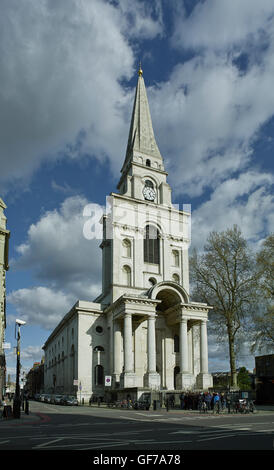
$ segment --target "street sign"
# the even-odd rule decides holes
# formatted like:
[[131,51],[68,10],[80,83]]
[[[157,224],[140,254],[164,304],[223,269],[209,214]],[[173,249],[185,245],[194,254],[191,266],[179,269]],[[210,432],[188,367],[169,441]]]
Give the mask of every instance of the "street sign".
[[76,386],[78,386],[78,380],[76,379],[73,380],[73,385]]
[[11,343],[4,342],[3,345],[3,349],[11,349]]
[[111,376],[105,376],[105,386],[111,386]]

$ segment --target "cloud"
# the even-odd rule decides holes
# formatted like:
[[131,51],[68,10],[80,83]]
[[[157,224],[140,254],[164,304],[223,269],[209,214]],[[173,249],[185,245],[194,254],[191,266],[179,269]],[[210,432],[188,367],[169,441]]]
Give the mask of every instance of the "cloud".
[[[207,188],[214,188],[225,179],[235,175],[253,164],[253,146],[260,134],[261,127],[274,115],[274,99],[272,91],[272,79],[274,72],[273,54],[268,53],[262,54],[263,64],[255,64],[243,75],[235,64],[231,56],[224,56],[208,53],[202,57],[196,56],[183,64],[178,64],[171,74],[169,81],[160,84],[148,90],[156,135],[169,172],[169,178],[176,195],[184,193],[191,197],[201,196]],[[256,165],[260,165],[260,161],[256,160]]]
[[[60,290],[70,292],[70,296],[74,296],[76,302],[80,298],[90,300],[100,293],[101,277],[101,259],[99,246],[100,239],[86,239],[83,232],[85,223],[91,218],[84,217],[82,212],[89,202],[84,198],[79,196],[71,196],[63,201],[59,209],[49,211],[42,215],[38,221],[29,227],[26,241],[15,248],[19,256],[9,261],[13,269],[31,269],[37,280]],[[92,208],[97,212],[97,222],[104,209],[97,204],[93,204]],[[98,235],[100,236],[101,224],[96,224],[99,226]]]
[[[20,311],[21,318],[26,321],[28,325],[38,325],[48,330],[53,329],[61,320],[74,304],[72,295],[57,290],[39,286],[39,287],[26,288],[13,291],[7,295],[7,299],[9,303],[13,304],[14,307]],[[14,319],[9,314],[9,323]]]
[[40,362],[42,357],[44,354],[43,350],[42,349],[42,345],[40,346],[34,346],[30,345],[25,348],[22,349],[20,355],[22,360],[25,364],[27,362],[32,364],[35,362]]
[[192,214],[192,246],[198,248],[202,248],[205,243],[210,231],[223,231],[231,227],[236,223],[241,229],[243,235],[255,249],[260,239],[265,237],[265,233],[270,233],[274,231],[274,207],[273,188],[274,178],[268,173],[261,173],[253,171],[249,171],[246,173],[242,173],[236,178],[232,178],[225,181],[216,188],[212,193],[209,199],[200,205]]
[[[26,241],[15,248],[19,255],[10,261],[13,270],[26,270],[32,272],[33,277],[43,285],[11,291],[7,297],[8,303],[12,305],[29,324],[38,325],[46,329],[53,329],[78,299],[85,300],[93,300],[101,293],[101,255],[99,246],[100,238],[86,239],[83,233],[84,224],[94,216],[94,220],[98,221],[103,212],[103,208],[97,204],[92,204],[93,212],[89,211],[90,217],[83,217],[83,211],[89,201],[79,196],[73,196],[64,200],[59,209],[49,211],[42,215],[38,221],[29,227]],[[100,236],[101,226],[98,222],[97,232]],[[93,224],[89,230],[94,230]],[[14,319],[9,314],[9,320]],[[96,211],[96,220],[94,215]]]
[[145,2],[133,3],[122,0],[116,3],[97,0],[58,0],[58,2],[29,0],[23,3],[19,0],[5,1],[1,5],[0,30],[0,76],[1,86],[0,95],[1,119],[0,132],[1,180],[7,184],[15,179],[26,178],[40,165],[42,160],[60,158],[65,154],[67,158],[77,158],[83,154],[95,155],[100,161],[104,161],[110,155],[113,171],[118,171],[115,164],[121,157],[121,148],[125,148],[125,136],[128,131],[128,120],[124,118],[128,108],[128,100],[132,98],[133,90],[124,90],[120,82],[125,78],[129,79],[133,73],[134,57],[129,41],[131,35],[145,38],[160,34],[161,28],[161,13],[156,1],[147,6]]
[[198,2],[189,16],[186,16],[185,10],[182,6],[176,9],[175,29],[172,40],[174,45],[178,47],[195,48],[208,48],[220,50],[227,48],[235,47],[235,45],[244,45],[257,43],[264,40],[269,28],[269,23],[273,20],[274,8],[272,0],[241,0],[241,3],[237,0],[213,0],[204,2]]

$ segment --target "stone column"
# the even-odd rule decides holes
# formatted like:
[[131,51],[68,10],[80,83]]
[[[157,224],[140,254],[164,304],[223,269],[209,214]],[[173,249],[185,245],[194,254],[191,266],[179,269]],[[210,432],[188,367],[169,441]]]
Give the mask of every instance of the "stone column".
[[134,372],[133,363],[133,352],[132,329],[132,315],[129,313],[125,313],[124,316],[124,371],[121,375],[121,387],[123,388],[136,387],[136,376]]
[[200,326],[200,360],[201,368],[200,372],[203,373],[208,373],[208,351],[207,330],[207,322],[206,320],[202,320]]
[[207,320],[205,319],[200,321],[200,372],[197,377],[197,386],[203,390],[207,390],[208,388],[213,386],[213,382],[212,375],[208,373],[208,352],[207,329]]
[[119,382],[120,380],[119,375],[120,377],[121,369],[121,327],[119,322],[114,320],[113,325],[113,373],[114,377],[113,378],[115,382]]
[[176,388],[184,389],[188,390],[193,388],[194,383],[194,379],[193,375],[189,370],[189,352],[188,337],[187,318],[181,315],[180,322],[180,372],[177,376],[176,383]]
[[132,338],[132,315],[127,313],[124,316],[124,371],[125,373],[129,372],[133,372],[133,359]]
[[187,319],[183,317],[182,317],[180,321],[180,372],[183,373],[188,373],[189,366],[188,361],[188,348],[187,327]]
[[145,374],[144,381],[145,386],[152,388],[159,388],[160,384],[160,375],[156,371],[156,341],[155,322],[156,318],[154,314],[152,315],[148,315],[147,320],[147,373]]
[[147,343],[148,363],[148,373],[152,373],[156,372],[156,347],[155,326],[155,316],[149,316],[148,318],[148,322],[147,339]]

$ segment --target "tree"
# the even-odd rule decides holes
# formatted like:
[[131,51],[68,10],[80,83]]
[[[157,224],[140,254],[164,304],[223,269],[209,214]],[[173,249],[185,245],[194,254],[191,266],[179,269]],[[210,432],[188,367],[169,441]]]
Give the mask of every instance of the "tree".
[[211,232],[204,247],[204,252],[198,255],[195,249],[190,261],[190,268],[191,280],[194,286],[193,296],[197,300],[204,302],[214,307],[210,316],[210,323],[219,340],[228,341],[231,378],[231,385],[237,388],[236,357],[236,352],[235,348],[237,336],[245,327],[249,319],[256,298],[258,274],[255,269],[255,258],[247,247],[247,243],[238,227],[234,224],[233,228],[220,233]]
[[245,367],[241,367],[238,372],[238,378],[237,376],[238,384],[239,388],[244,391],[245,390],[250,390],[251,388],[251,379],[248,371]]
[[265,240],[262,246],[262,248],[257,255],[257,267],[259,274],[259,281],[258,285],[260,298],[258,304],[258,309],[253,316],[254,327],[253,344],[251,350],[253,353],[257,348],[260,352],[264,347],[274,348],[274,307],[273,303],[274,293],[274,234],[270,234]]

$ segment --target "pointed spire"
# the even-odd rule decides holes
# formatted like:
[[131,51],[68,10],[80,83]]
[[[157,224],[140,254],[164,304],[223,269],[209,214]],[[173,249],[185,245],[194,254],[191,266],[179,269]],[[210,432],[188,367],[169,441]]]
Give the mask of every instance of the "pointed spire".
[[157,144],[155,139],[146,91],[143,75],[143,71],[140,62],[138,74],[138,79],[135,96],[128,141],[125,161],[122,170],[123,171],[129,162],[133,160],[134,152],[136,151],[141,155],[143,154],[149,157],[154,157],[162,160],[162,158]]

